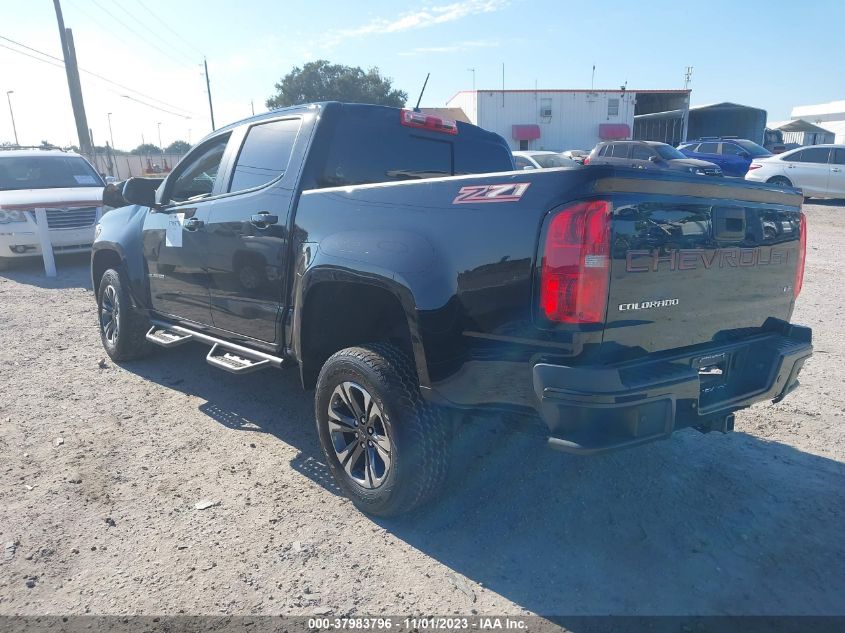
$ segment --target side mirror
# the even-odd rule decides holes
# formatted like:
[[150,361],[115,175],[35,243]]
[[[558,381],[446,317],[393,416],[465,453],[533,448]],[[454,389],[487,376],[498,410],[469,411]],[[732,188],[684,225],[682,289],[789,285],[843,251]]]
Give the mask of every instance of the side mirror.
[[530,165],[527,165],[522,168],[524,170],[533,170],[536,168]]
[[123,198],[128,204],[132,204],[149,207],[156,207],[155,194],[156,190],[163,181],[161,178],[148,178],[132,177],[125,181],[121,194]]
[[661,158],[659,156],[655,155],[651,155],[648,160],[651,162],[656,163],[660,162],[661,160]]

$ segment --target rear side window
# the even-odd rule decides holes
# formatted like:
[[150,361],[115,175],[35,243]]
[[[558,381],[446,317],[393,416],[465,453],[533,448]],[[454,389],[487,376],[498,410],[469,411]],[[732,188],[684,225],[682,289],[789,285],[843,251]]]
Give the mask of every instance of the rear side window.
[[695,152],[698,151],[698,144],[689,144],[691,145],[682,146],[681,149],[684,150],[691,152]]
[[514,165],[510,150],[497,136],[460,125],[458,135],[451,135],[404,127],[400,123],[399,113],[396,109],[368,106],[346,105],[324,117],[310,156],[304,188],[319,188],[422,179],[467,174],[513,171]]
[[727,155],[738,156],[743,153],[748,153],[737,145],[732,143],[723,143],[723,154]]
[[834,156],[831,162],[835,164],[841,165],[845,165],[845,149],[838,148],[834,150]]
[[528,160],[524,157],[520,156],[514,156],[514,162],[518,170],[519,169],[525,169],[526,167],[531,169],[535,169],[535,166]]
[[794,162],[813,163],[824,164],[828,162],[830,152],[830,148],[807,148],[788,159]]
[[697,151],[701,153],[718,154],[718,143],[712,142],[706,142],[700,144]]
[[245,139],[234,169],[229,191],[234,192],[262,186],[278,178],[286,171],[300,126],[300,118],[294,118],[255,125],[250,128]]

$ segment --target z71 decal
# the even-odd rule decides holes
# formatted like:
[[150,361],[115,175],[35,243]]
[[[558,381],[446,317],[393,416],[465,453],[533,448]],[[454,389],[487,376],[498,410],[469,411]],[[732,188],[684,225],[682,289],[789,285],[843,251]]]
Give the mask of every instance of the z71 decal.
[[519,201],[531,183],[510,183],[506,184],[476,185],[465,186],[460,189],[452,204],[469,204]]

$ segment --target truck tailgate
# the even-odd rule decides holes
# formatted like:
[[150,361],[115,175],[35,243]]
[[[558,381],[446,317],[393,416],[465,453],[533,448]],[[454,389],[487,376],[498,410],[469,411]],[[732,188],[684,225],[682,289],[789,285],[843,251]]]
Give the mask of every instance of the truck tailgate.
[[693,185],[682,183],[613,178],[603,184],[614,194],[611,246],[611,266],[606,323],[601,354],[606,362],[626,360],[650,353],[751,334],[769,318],[789,320],[800,283],[799,267],[803,268],[802,236],[805,232],[800,206],[801,197],[793,192],[753,188],[739,182]]

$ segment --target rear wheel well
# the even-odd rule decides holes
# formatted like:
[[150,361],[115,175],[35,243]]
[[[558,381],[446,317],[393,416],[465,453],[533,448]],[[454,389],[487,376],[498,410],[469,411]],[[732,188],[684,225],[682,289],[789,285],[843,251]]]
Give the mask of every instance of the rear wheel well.
[[122,261],[120,256],[115,250],[100,250],[95,253],[92,263],[92,281],[94,293],[97,293],[101,279],[108,269],[113,269],[118,270]]
[[348,282],[321,282],[308,292],[301,317],[300,356],[302,384],[304,388],[309,389],[314,387],[322,366],[331,355],[340,350],[362,344],[382,341],[391,343],[414,358],[410,332],[406,315],[398,298],[388,290],[371,284]]

